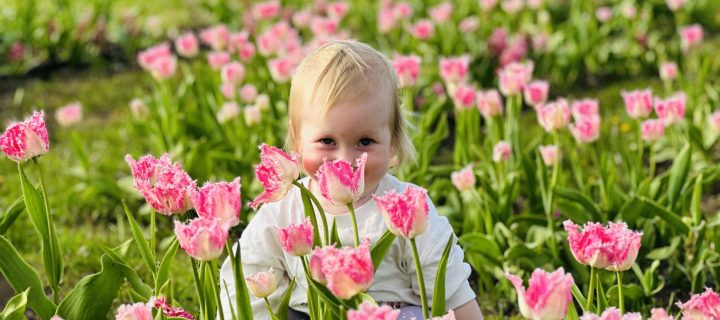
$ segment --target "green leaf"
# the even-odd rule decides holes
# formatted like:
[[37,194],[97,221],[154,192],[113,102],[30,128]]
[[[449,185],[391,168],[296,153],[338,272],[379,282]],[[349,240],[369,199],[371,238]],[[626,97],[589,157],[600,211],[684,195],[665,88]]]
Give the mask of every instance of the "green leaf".
[[663,207],[656,202],[645,197],[633,197],[624,204],[620,211],[622,218],[630,223],[634,222],[641,214],[646,217],[657,215],[680,233],[687,234],[689,230],[688,226],[683,223],[680,217],[676,214]]
[[567,313],[565,319],[566,320],[579,320],[579,317],[577,311],[575,307],[575,304],[571,301],[569,304]]
[[141,229],[135,220],[132,214],[124,201],[123,200],[123,205],[126,215],[128,219],[134,240],[138,247],[141,255],[146,265],[150,271],[154,278],[157,271],[156,261],[151,249],[146,240],[143,234]]
[[136,272],[119,254],[116,249],[111,249],[105,246],[100,245],[100,247],[122,272],[128,282],[138,295],[147,301],[152,295],[152,289],[147,285],[140,280],[140,278]]
[[0,220],[0,235],[3,235],[14,222],[17,218],[22,212],[25,208],[24,197],[20,196],[15,200],[5,212]]
[[555,194],[559,197],[578,204],[584,208],[587,212],[591,214],[594,220],[600,220],[600,209],[596,203],[586,195],[578,191],[566,188],[556,187],[555,190]]
[[28,293],[30,289],[28,288],[20,294],[13,297],[9,300],[5,306],[5,308],[0,315],[0,319],[7,320],[24,320],[26,319],[25,315],[24,315],[27,303]]
[[497,243],[498,242],[492,240],[490,236],[480,233],[475,232],[471,233],[466,233],[459,237],[458,241],[465,251],[476,252],[497,266],[502,267],[501,258],[502,260],[502,255]]
[[316,217],[315,211],[313,205],[309,196],[303,191],[301,194],[301,198],[303,203],[304,209],[304,213],[306,217],[310,218],[311,223],[313,226],[313,235],[314,239],[313,242],[313,246],[321,246],[322,244],[320,236],[320,231]]
[[[381,237],[373,246],[371,249],[371,255],[374,267],[374,270],[377,270],[384,257],[389,249],[396,238],[396,235],[389,230],[387,230]],[[333,226],[335,226],[334,221],[333,222]]]
[[288,320],[289,304],[290,300],[297,278],[293,277],[288,287],[281,300],[278,310],[277,314],[280,320]]
[[58,307],[57,314],[65,319],[82,320],[88,320],[105,319],[124,279],[124,274],[121,266],[116,263],[108,255],[104,254],[101,259],[102,268],[100,272],[83,278],[78,283],[63,300]]
[[673,253],[677,252],[677,248],[681,240],[679,236],[677,236],[672,238],[670,245],[665,247],[656,248],[649,252],[646,256],[647,259],[656,260],[664,260],[670,257]]
[[17,292],[23,291],[29,289],[28,300],[28,305],[42,318],[47,319],[51,317],[55,314],[56,305],[50,300],[46,296],[43,289],[43,285],[38,274],[19,254],[8,240],[0,234],[0,271],[13,289]]
[[339,247],[342,247],[342,244],[339,238],[337,227],[335,218],[333,221],[331,225],[330,236],[330,240],[329,244],[334,244]]
[[579,304],[583,313],[590,312],[593,310],[587,310],[585,309],[587,302],[587,300],[584,296],[580,289],[578,288],[576,284],[573,284],[572,290],[572,294],[575,299]]
[[687,144],[680,152],[676,158],[670,171],[668,190],[668,196],[670,207],[674,207],[675,203],[684,184],[689,171],[692,157],[691,149],[691,145]]
[[432,316],[436,317],[444,315],[446,311],[445,301],[446,293],[445,295],[446,272],[449,255],[453,244],[454,234],[451,233],[439,262],[434,285],[432,308]]
[[46,205],[37,189],[31,185],[24,172],[21,165],[18,166],[26,209],[41,240],[41,249],[46,275],[51,286],[55,287],[59,283],[62,276],[62,270],[63,266],[60,245],[50,216],[49,209]]
[[236,301],[236,307],[239,315],[238,319],[252,319],[252,309],[250,303],[250,298],[242,268],[240,243],[235,244],[235,252],[233,255],[232,250],[228,250],[231,257],[235,285]]
[[178,250],[179,244],[178,240],[173,236],[173,240],[165,255],[162,260],[159,270],[156,276],[155,283],[155,294],[158,295],[161,287],[165,284],[168,279],[169,275],[169,269],[172,262],[174,262],[176,254]]
[[703,186],[702,188],[703,172],[697,175],[693,192],[691,200],[690,211],[695,226],[699,225],[703,217],[701,209],[702,193]]

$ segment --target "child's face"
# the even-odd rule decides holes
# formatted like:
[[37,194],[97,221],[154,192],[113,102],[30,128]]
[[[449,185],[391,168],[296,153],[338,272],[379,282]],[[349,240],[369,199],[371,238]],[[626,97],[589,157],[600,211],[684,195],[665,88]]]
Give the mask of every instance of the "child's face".
[[315,180],[315,174],[323,162],[323,158],[330,160],[341,159],[352,163],[364,153],[368,154],[365,170],[365,188],[363,196],[374,192],[379,182],[386,173],[393,153],[392,136],[390,128],[391,114],[386,102],[382,103],[377,99],[370,99],[348,102],[341,102],[333,106],[323,115],[319,107],[305,106],[300,117],[298,147],[305,171]]

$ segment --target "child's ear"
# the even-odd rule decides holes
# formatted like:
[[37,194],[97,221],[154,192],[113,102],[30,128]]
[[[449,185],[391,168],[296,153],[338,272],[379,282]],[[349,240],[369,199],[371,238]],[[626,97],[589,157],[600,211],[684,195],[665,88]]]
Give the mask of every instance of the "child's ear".
[[389,162],[389,168],[393,169],[399,165],[399,157],[396,152],[396,154],[392,156]]

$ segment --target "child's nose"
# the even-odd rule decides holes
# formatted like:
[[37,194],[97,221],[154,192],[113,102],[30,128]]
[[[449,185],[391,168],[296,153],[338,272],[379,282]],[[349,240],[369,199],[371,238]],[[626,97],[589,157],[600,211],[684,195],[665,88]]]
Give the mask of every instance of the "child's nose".
[[342,149],[338,151],[336,159],[338,159],[354,164],[356,159],[361,155],[353,148],[342,148]]

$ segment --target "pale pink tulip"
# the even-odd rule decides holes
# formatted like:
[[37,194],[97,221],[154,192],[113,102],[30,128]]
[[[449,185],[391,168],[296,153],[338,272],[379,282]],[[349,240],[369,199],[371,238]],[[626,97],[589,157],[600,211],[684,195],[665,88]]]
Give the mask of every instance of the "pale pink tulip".
[[501,1],[501,8],[506,12],[510,14],[515,14],[522,10],[524,6],[524,1],[522,0],[505,0]]
[[295,65],[290,57],[280,57],[268,61],[268,66],[271,75],[274,80],[279,83],[283,83],[289,81],[295,68]]
[[428,212],[429,208],[427,202],[427,191],[419,187],[409,186],[402,191],[402,193],[398,193],[393,190],[386,192],[384,196],[380,197],[373,195],[378,207],[383,215],[388,228],[393,234],[402,236],[407,239],[413,239],[424,232],[427,228]]
[[256,53],[256,49],[254,45],[255,44],[249,43],[244,45],[238,49],[238,57],[239,55],[241,61],[246,62],[250,61],[255,55]]
[[226,52],[210,52],[207,56],[208,62],[212,69],[219,70],[225,65],[229,63],[230,61],[230,54]]
[[218,111],[216,115],[217,120],[220,124],[224,124],[238,117],[240,112],[240,108],[238,104],[234,101],[224,102],[219,111]]
[[480,6],[483,11],[489,11],[493,9],[497,4],[498,0],[480,0]]
[[24,162],[36,156],[46,154],[49,150],[49,144],[48,135],[44,119],[44,112],[34,112],[32,116],[26,119],[22,122],[11,124],[0,137],[0,149],[12,160],[18,163]]
[[485,118],[489,118],[501,115],[503,112],[503,103],[499,93],[496,89],[492,89],[485,91],[477,91],[476,96],[477,107],[479,111]]
[[679,92],[665,99],[655,98],[654,105],[655,111],[660,119],[668,126],[680,122],[684,118],[686,107],[686,94]]
[[257,20],[267,20],[275,18],[280,14],[282,8],[280,2],[275,0],[267,1],[255,4],[252,8],[253,17]]
[[83,115],[82,110],[82,106],[79,102],[75,102],[64,106],[55,111],[55,118],[58,123],[61,127],[69,127],[73,125],[77,124],[82,121]]
[[293,188],[293,182],[300,176],[300,161],[296,153],[287,154],[278,148],[263,143],[260,147],[260,151],[261,162],[256,166],[255,171],[256,178],[264,186],[264,192],[251,203],[251,207],[255,209],[262,203],[268,203],[278,201],[285,197],[288,191]]
[[478,17],[474,16],[470,16],[465,18],[461,20],[458,26],[458,30],[463,33],[471,33],[475,31],[476,31],[480,24],[480,21]]
[[670,316],[665,309],[659,308],[653,308],[651,311],[651,316],[648,320],[674,320],[674,317]]
[[336,2],[328,3],[326,7],[326,10],[327,14],[330,18],[337,19],[337,20],[341,19],[348,13],[349,9],[349,4],[345,1],[338,1]]
[[421,40],[426,40],[430,38],[434,35],[435,31],[435,27],[432,21],[425,19],[421,19],[411,26],[410,32],[416,39]]
[[613,15],[612,9],[608,7],[600,7],[596,10],[595,15],[596,17],[599,22],[604,23],[608,22],[612,17]]
[[701,44],[703,39],[704,33],[702,26],[699,24],[695,24],[688,26],[684,27],[679,31],[681,38],[681,44],[684,51],[686,51],[690,48],[697,46]]
[[268,271],[264,272],[259,272],[253,275],[247,276],[245,279],[249,290],[255,297],[260,298],[266,298],[272,294],[276,290],[277,283],[272,266]]
[[[314,279],[318,270],[323,275],[319,278],[326,280],[328,289],[337,297],[343,299],[349,299],[367,290],[372,282],[374,275],[374,269],[369,248],[370,243],[367,239],[357,248],[349,247],[345,247],[341,249],[337,249],[331,246],[314,250],[310,263],[310,268]],[[322,280],[316,278],[317,282]],[[316,256],[315,252],[319,252]]]
[[315,36],[318,37],[329,36],[334,34],[337,32],[339,25],[339,21],[336,19],[317,16],[311,19],[310,24],[310,29]]
[[677,11],[682,8],[685,4],[685,0],[666,0],[666,3],[668,7],[671,11]]
[[414,55],[404,56],[396,55],[393,61],[393,66],[398,76],[400,81],[401,87],[410,87],[414,86],[418,78],[420,69],[420,57]]
[[539,146],[539,150],[544,163],[547,166],[555,166],[559,162],[560,158],[560,151],[557,145],[550,145],[546,146]]
[[137,98],[133,98],[129,104],[130,109],[132,114],[134,118],[142,119],[146,118],[149,113],[149,109],[148,108],[145,104],[142,99]]
[[581,99],[583,100],[574,101],[571,106],[571,113],[574,119],[578,120],[576,119],[599,117],[599,104],[598,100],[594,99]]
[[668,81],[672,80],[676,78],[678,74],[678,67],[676,63],[672,62],[666,62],[661,64],[659,73],[660,77],[663,81]]
[[135,303],[133,304],[125,304],[118,307],[115,318],[117,320],[153,320],[152,310],[152,306],[144,303]]
[[526,56],[528,48],[527,43],[525,37],[515,37],[503,51],[501,52],[499,60],[500,67],[502,68],[513,63],[519,63]]
[[545,0],[527,0],[527,4],[528,8],[535,10],[540,8],[543,5],[544,1]]
[[436,6],[429,9],[428,14],[435,23],[440,24],[448,21],[451,17],[453,9],[453,6],[451,2],[446,1],[441,3]]
[[499,84],[500,90],[504,95],[509,96],[522,93],[524,86],[531,80],[534,67],[533,61],[531,61],[524,63],[510,63],[499,71]]
[[644,141],[652,143],[660,139],[664,135],[665,125],[661,120],[657,119],[650,119],[642,122],[641,125],[642,138]]
[[473,170],[472,164],[471,164],[458,171],[451,172],[451,181],[454,186],[461,192],[471,189],[475,186],[476,180]]
[[193,206],[200,217],[217,220],[228,227],[236,226],[239,222],[239,218],[241,206],[240,187],[240,178],[238,177],[231,182],[222,182],[206,183],[198,192],[193,194],[192,200]]
[[565,273],[562,267],[551,273],[548,273],[541,269],[535,269],[528,283],[527,289],[524,288],[522,280],[517,276],[507,273],[506,276],[514,286],[517,292],[520,312],[525,317],[529,319],[556,320],[564,319],[567,312],[568,306],[572,299],[571,289],[574,283],[572,275]]
[[493,150],[492,159],[495,162],[502,162],[506,161],[510,158],[512,151],[511,146],[505,141],[500,141],[494,146]]
[[292,19],[293,25],[298,28],[304,28],[309,26],[310,24],[311,18],[313,17],[312,12],[308,9],[302,9],[304,10],[297,11],[293,14]]
[[211,47],[212,50],[217,51],[222,51],[226,49],[228,45],[230,34],[226,26],[221,24],[201,30],[200,34],[200,38],[202,42]]
[[623,98],[627,114],[632,118],[637,119],[643,119],[649,116],[652,111],[653,105],[652,97],[652,93],[650,89],[644,89],[646,90],[621,91],[622,98]]
[[237,62],[231,62],[222,66],[220,72],[222,81],[226,83],[230,83],[236,85],[242,82],[244,78],[245,74],[245,68],[241,63]]
[[487,44],[489,52],[492,56],[497,56],[501,54],[506,49],[508,40],[508,32],[504,28],[498,27],[493,30],[487,41]]
[[235,96],[235,85],[231,83],[222,83],[220,87],[220,91],[224,98],[228,100],[233,100]]
[[640,313],[627,313],[623,315],[620,310],[614,307],[611,307],[606,309],[600,316],[592,313],[586,313],[580,317],[580,320],[642,320],[642,317]]
[[470,56],[468,55],[465,55],[457,57],[440,58],[440,75],[443,80],[447,83],[458,83],[464,81],[466,77],[469,70]]
[[49,319],[51,320],[64,320],[64,319],[57,315],[54,315],[54,316]]
[[299,224],[292,224],[284,228],[277,228],[277,239],[285,251],[294,256],[303,256],[311,252],[313,244],[313,226],[309,218],[306,218],[304,222]]
[[134,187],[146,200],[155,211],[162,214],[169,215],[187,212],[192,206],[191,198],[195,192],[197,192],[195,183],[179,164],[172,164],[168,154],[165,154],[158,159],[150,155],[146,155],[135,161],[130,155],[126,155],[125,159],[131,169],[134,180]]
[[367,153],[363,153],[356,161],[356,169],[354,170],[350,162],[338,159],[333,161],[323,160],[323,164],[318,169],[316,175],[322,195],[333,204],[340,205],[345,205],[350,204],[359,198],[364,190],[364,179],[365,165],[367,158]]
[[260,110],[265,110],[270,106],[270,102],[269,97],[267,94],[259,94],[256,98],[255,102],[257,106]]
[[574,123],[569,126],[570,131],[576,140],[581,143],[590,143],[595,141],[599,138],[600,134],[600,123],[601,125],[600,117],[596,116],[592,117],[583,117],[579,119],[576,119]]
[[691,296],[690,300],[684,303],[678,302],[677,305],[682,310],[683,320],[711,320],[720,319],[720,296],[711,289],[710,288],[706,288],[705,292],[701,294],[695,294]]
[[716,132],[720,132],[720,111],[716,111],[709,116],[710,127]]
[[383,8],[378,12],[377,23],[377,28],[380,33],[387,33],[396,27],[398,23],[398,18],[396,14],[392,8]]
[[192,32],[189,32],[184,34],[175,40],[175,44],[176,52],[181,56],[187,58],[191,58],[196,56],[199,51],[199,47],[198,40]]
[[370,302],[366,301],[359,305],[358,310],[349,310],[347,314],[347,320],[396,320],[400,314],[400,310],[394,310],[390,307],[386,305],[382,306],[377,306]]
[[635,5],[631,3],[626,2],[620,6],[621,10],[621,14],[627,19],[630,20],[634,19],[637,15],[637,9]]
[[230,52],[238,52],[245,46],[251,44],[249,37],[249,33],[246,31],[239,32],[233,33],[229,36],[229,43],[228,48]]
[[552,132],[566,127],[570,120],[571,113],[566,100],[562,98],[557,100],[537,107],[536,110],[538,121],[547,132]]
[[175,221],[175,227],[174,232],[181,247],[192,257],[197,260],[204,261],[209,261],[218,258],[223,251],[228,235],[228,226],[224,224],[219,220],[200,217],[192,220],[189,224],[184,224],[179,221]]
[[250,84],[244,84],[240,89],[240,98],[243,102],[248,103],[254,103],[258,93],[256,88],[254,85]]
[[154,78],[158,80],[165,80],[173,76],[175,73],[177,65],[177,57],[170,55],[172,56],[167,56],[161,57],[155,60],[151,67],[151,73]]
[[172,55],[171,53],[170,46],[166,43],[162,43],[151,47],[139,52],[137,56],[137,60],[139,64],[144,70],[149,71],[153,70],[153,66],[158,59],[167,57]]
[[534,108],[545,103],[547,100],[550,86],[548,81],[543,81],[537,80],[529,83],[524,87],[524,94],[525,102],[529,105]]
[[461,83],[454,90],[452,95],[454,104],[456,108],[466,110],[471,108],[474,106],[476,97],[475,90],[473,86],[467,84]]

